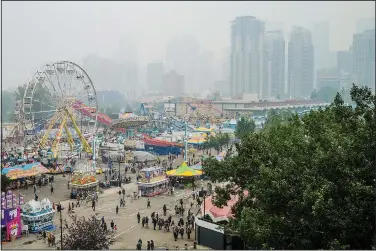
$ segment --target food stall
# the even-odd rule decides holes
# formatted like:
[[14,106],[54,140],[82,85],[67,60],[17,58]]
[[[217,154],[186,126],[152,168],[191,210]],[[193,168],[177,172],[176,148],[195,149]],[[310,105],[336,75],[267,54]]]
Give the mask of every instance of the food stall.
[[75,199],[76,198],[78,194],[85,195],[83,194],[89,195],[93,193],[94,192],[98,192],[99,190],[99,183],[94,175],[95,174],[90,173],[74,172],[72,176],[71,183],[71,199]]
[[38,201],[32,200],[22,206],[22,210],[21,217],[24,225],[27,225],[29,232],[33,233],[37,233],[43,230],[50,230],[54,228],[53,219],[55,214],[55,210],[52,207],[51,203],[46,197],[42,201]]
[[168,180],[166,176],[165,171],[163,167],[159,167],[155,166],[157,167],[151,167],[140,170],[139,174],[139,178],[137,183],[138,187],[138,191],[141,196],[147,197],[151,197],[166,192],[168,188]]

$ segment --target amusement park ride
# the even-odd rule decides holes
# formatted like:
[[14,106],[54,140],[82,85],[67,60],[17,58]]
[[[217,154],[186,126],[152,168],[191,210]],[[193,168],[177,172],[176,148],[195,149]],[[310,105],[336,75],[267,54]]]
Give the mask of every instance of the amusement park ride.
[[[95,88],[90,78],[87,74],[81,67],[74,63],[66,61],[61,61],[45,65],[42,70],[35,73],[25,87],[22,100],[16,102],[16,109],[15,114],[16,120],[16,124],[12,130],[11,137],[19,139],[24,138],[24,147],[28,147],[39,150],[47,150],[52,154],[51,159],[56,159],[59,151],[59,145],[68,144],[71,154],[75,152],[85,152],[93,155],[95,160],[95,152],[88,142],[92,141],[95,145],[95,136],[98,130],[97,121],[109,124],[109,119],[106,115],[98,113],[98,107]],[[40,93],[46,93],[41,98]]]
[[130,113],[121,115],[118,119],[113,120],[106,115],[98,112],[98,105],[95,88],[88,74],[77,64],[67,61],[61,61],[48,64],[34,74],[25,87],[22,100],[17,101],[15,114],[16,122],[10,137],[18,141],[23,140],[25,148],[29,147],[38,150],[48,150],[50,158],[56,159],[63,146],[70,150],[68,158],[83,152],[93,155],[95,161],[97,135],[100,123],[108,126],[114,130],[123,132],[127,129],[133,129],[145,126],[160,130],[184,130],[186,136],[188,131],[193,131],[195,127],[203,125],[207,127],[219,121],[219,118],[215,119],[210,111],[213,109],[211,103],[201,101],[201,103],[185,103],[189,108],[189,112],[180,118],[170,115],[167,111],[159,112],[152,111],[152,106],[142,103],[137,115]]

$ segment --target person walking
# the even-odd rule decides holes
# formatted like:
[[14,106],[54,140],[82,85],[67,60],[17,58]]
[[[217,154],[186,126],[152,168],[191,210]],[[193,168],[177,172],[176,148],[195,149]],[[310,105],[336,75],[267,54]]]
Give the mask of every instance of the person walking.
[[154,241],[152,240],[151,239],[150,244],[151,250],[154,250]]
[[147,241],[147,250],[151,250],[150,241]]
[[92,208],[94,212],[95,210],[95,200],[92,200]]
[[116,207],[116,214],[118,214],[119,210],[118,204]]
[[36,194],[37,189],[35,183],[33,186],[34,194]]
[[114,227],[115,225],[113,219],[110,224],[110,226],[112,230],[113,233],[114,231]]
[[139,250],[143,249],[142,248],[142,241],[140,238],[136,245],[136,249]]
[[152,219],[152,221],[154,229],[155,230],[156,230],[157,220],[154,216]]
[[54,194],[54,188],[51,182],[51,189],[50,187],[51,194]]
[[167,208],[165,204],[163,206],[163,213],[165,217],[167,214]]
[[173,232],[174,240],[177,241],[178,235],[179,231],[178,233],[178,228],[177,227],[173,229]]
[[137,217],[138,225],[140,222],[140,217],[141,219],[140,214],[139,212],[137,213]]
[[147,208],[151,208],[151,206],[149,198],[148,197],[147,204]]

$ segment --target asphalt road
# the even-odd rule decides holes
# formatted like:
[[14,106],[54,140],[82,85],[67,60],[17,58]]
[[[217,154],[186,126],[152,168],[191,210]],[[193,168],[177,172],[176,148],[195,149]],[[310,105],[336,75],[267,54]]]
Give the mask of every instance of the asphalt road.
[[[185,244],[193,247],[194,233],[188,241],[186,234],[182,240],[175,241],[171,232],[165,233],[161,230],[154,230],[150,223],[148,228],[142,228],[141,224],[137,224],[136,214],[140,211],[141,217],[150,216],[152,212],[157,212],[161,215],[163,205],[166,204],[170,211],[174,221],[177,222],[173,208],[181,198],[190,197],[190,199],[185,199],[185,207],[190,208],[191,195],[191,190],[186,189],[182,190],[176,189],[174,195],[160,195],[151,198],[151,208],[146,208],[147,198],[142,197],[138,200],[131,201],[129,197],[126,198],[126,207],[119,210],[119,214],[115,213],[116,205],[119,205],[120,198],[118,194],[119,187],[106,189],[99,197],[95,213],[91,207],[91,203],[85,204],[78,208],[75,208],[75,213],[79,216],[89,217],[95,215],[99,218],[104,216],[109,228],[111,220],[113,219],[119,230],[115,234],[115,242],[110,249],[135,249],[137,241],[141,238],[143,242],[142,249],[146,249],[146,244],[148,240],[153,240],[156,248],[165,249],[176,249],[176,246],[183,250]],[[40,199],[47,198],[52,202],[61,202],[64,207],[67,208],[68,202],[74,202],[69,199],[70,191],[67,187],[70,176],[69,174],[64,177],[61,175],[55,175],[54,188],[54,194],[50,194],[50,185],[44,186],[36,191]],[[37,235],[31,234],[9,243],[3,243],[2,249],[52,249]],[[132,183],[123,185],[127,195],[137,191],[136,179],[136,175],[129,172],[125,175],[132,177]],[[25,196],[25,202],[34,199],[33,187],[29,187],[28,191],[21,188],[20,192]],[[68,223],[73,219],[68,214],[66,208],[63,213],[63,219],[67,219]],[[60,239],[60,228],[54,231],[58,242]],[[56,227],[60,226],[59,218],[56,214],[54,220]],[[175,161],[173,165],[176,166],[181,165],[182,159],[180,158]],[[104,174],[96,176],[99,181],[104,181]],[[195,206],[191,211],[196,213],[199,208]],[[121,175],[124,175],[124,169],[121,167]],[[118,168],[116,163],[113,168]]]
[[[190,202],[193,201],[191,194],[191,190],[185,189],[182,190],[176,189],[174,195],[162,195],[150,198],[152,208],[146,208],[147,202],[147,198],[142,197],[141,199],[131,201],[130,197],[126,197],[126,208],[120,208],[118,214],[115,213],[116,205],[119,205],[120,198],[118,194],[119,188],[112,188],[107,190],[100,197],[95,211],[92,210],[90,202],[86,204],[84,203],[78,208],[75,207],[75,215],[80,216],[89,217],[94,215],[100,219],[103,215],[109,228],[112,219],[117,226],[119,230],[114,234],[115,242],[110,249],[135,249],[137,241],[141,238],[143,242],[143,249],[146,249],[146,241],[153,240],[156,248],[163,248],[176,249],[176,245],[183,250],[185,244],[193,247],[194,233],[188,241],[186,234],[182,240],[175,241],[171,232],[164,233],[163,230],[153,230],[152,224],[149,223],[149,228],[143,228],[137,221],[136,215],[138,211],[142,216],[150,216],[153,211],[162,215],[162,210],[164,203],[169,208],[169,212],[173,217],[175,223],[179,219],[175,216],[174,207],[182,197],[184,200],[186,208],[190,208]],[[31,234],[15,241],[15,242],[3,244],[2,249],[51,249],[36,235]],[[132,183],[124,185],[127,195],[136,189],[136,184]],[[68,214],[66,209],[63,212],[63,219],[67,219],[69,224],[73,219]],[[58,242],[60,239],[60,228],[54,231]],[[60,226],[58,215],[55,215],[54,221],[56,226]],[[199,210],[195,203],[191,211],[195,213]],[[70,201],[61,202],[65,208]]]

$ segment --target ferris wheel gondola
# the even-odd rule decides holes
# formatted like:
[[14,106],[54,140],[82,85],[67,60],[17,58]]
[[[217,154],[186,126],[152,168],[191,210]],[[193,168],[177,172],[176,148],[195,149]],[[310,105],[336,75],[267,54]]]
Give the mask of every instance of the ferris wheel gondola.
[[[90,146],[83,135],[85,133],[96,134],[97,130],[97,116],[98,106],[95,88],[88,74],[79,66],[73,62],[65,61],[60,61],[51,64],[47,64],[39,71],[35,73],[25,87],[23,98],[18,120],[21,121],[25,134],[30,134],[26,139],[26,145],[33,145],[42,148],[48,146],[52,148],[56,156],[57,147],[60,143],[62,138],[66,138],[72,150],[75,140],[81,141],[83,148],[86,152],[91,152]],[[54,141],[49,143],[47,141]]]

